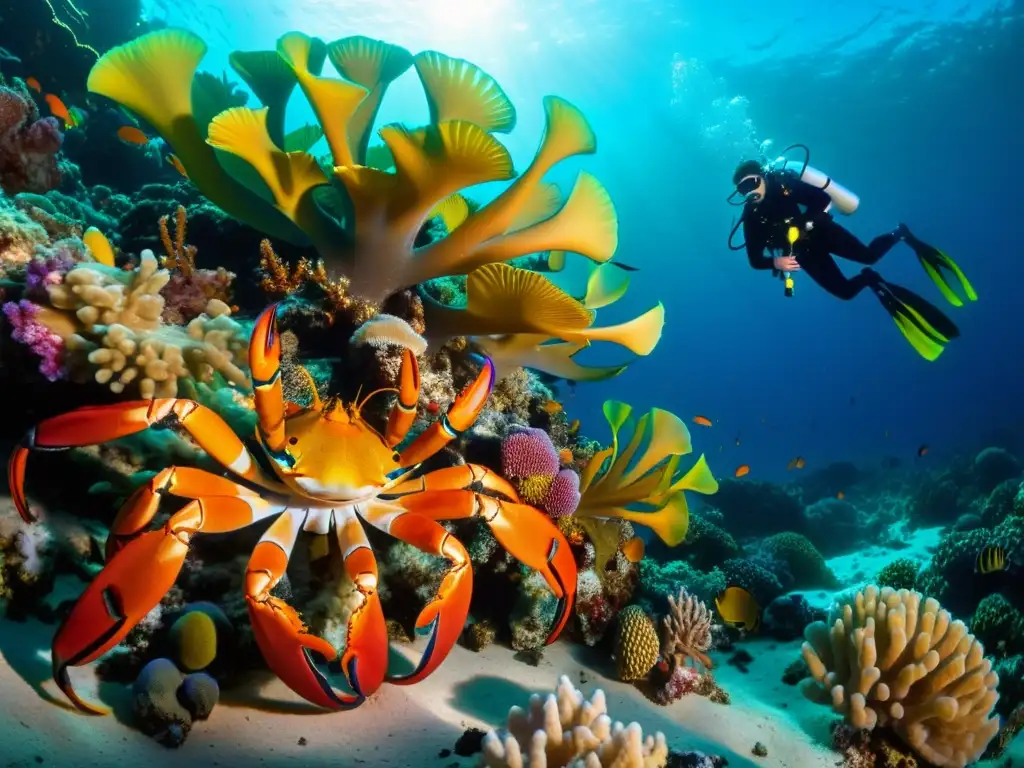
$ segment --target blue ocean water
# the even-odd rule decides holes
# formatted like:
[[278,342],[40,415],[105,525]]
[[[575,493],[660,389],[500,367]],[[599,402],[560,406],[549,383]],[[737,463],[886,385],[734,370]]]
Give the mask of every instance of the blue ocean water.
[[[618,260],[641,267],[625,300],[600,314],[602,322],[621,321],[661,300],[668,314],[661,346],[613,381],[579,386],[566,402],[570,417],[583,419],[583,432],[605,438],[599,405],[609,397],[713,419],[715,427],[695,434],[696,449],[707,452],[717,474],[728,475],[737,464],[751,464],[752,476],[779,479],[792,456],[804,455],[810,468],[835,460],[875,462],[890,454],[912,462],[921,443],[930,445],[929,461],[1007,441],[1024,422],[1021,399],[1023,333],[1016,291],[1024,276],[1018,231],[1022,73],[1017,59],[1024,34],[1021,2],[890,2],[823,6],[811,1],[719,4],[660,0],[311,0],[253,3],[240,0],[160,0],[144,3],[147,15],[201,32],[212,47],[202,67],[220,72],[231,50],[268,48],[284,30],[298,29],[328,39],[363,33],[417,50],[435,49],[476,62],[499,80],[518,108],[519,124],[507,142],[520,169],[528,162],[543,131],[542,95],[563,95],[587,113],[599,136],[598,154],[564,163],[554,180],[568,186],[579,168],[595,173],[612,194],[621,221]],[[958,260],[981,296],[977,303],[948,311],[963,333],[936,363],[918,358],[868,291],[844,304],[797,274],[795,297],[786,300],[779,282],[748,268],[744,254],[729,252],[725,240],[737,211],[725,203],[733,167],[770,140],[769,154],[797,141],[809,145],[812,162],[861,196],[861,209],[844,223],[865,241],[903,222]],[[884,277],[942,302],[908,247],[900,245],[877,266]],[[381,119],[414,121],[427,114],[421,90],[411,72],[390,90]],[[308,118],[301,107],[289,111],[296,126]],[[588,361],[622,360],[588,350]]]

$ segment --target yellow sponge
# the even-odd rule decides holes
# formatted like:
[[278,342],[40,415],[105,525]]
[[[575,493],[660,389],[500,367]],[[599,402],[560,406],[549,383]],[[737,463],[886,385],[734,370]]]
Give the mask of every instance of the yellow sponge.
[[201,670],[210,665],[216,656],[217,646],[217,634],[215,624],[211,617],[199,610],[193,610],[180,617],[173,625],[170,632],[170,641],[176,660],[181,667],[189,671]]

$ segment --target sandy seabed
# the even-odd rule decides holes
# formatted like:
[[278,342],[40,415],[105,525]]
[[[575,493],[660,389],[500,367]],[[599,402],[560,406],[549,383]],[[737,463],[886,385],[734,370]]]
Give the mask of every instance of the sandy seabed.
[[[746,646],[755,658],[746,675],[722,663],[718,678],[734,701],[726,707],[692,694],[664,709],[648,701],[638,690],[608,678],[613,670],[597,651],[560,641],[547,649],[538,667],[516,661],[509,649],[495,645],[478,654],[457,646],[442,666],[429,678],[416,686],[386,685],[366,703],[354,711],[325,713],[305,703],[273,677],[263,676],[239,690],[226,691],[209,720],[196,723],[184,746],[176,750],[166,749],[132,728],[128,688],[99,682],[92,667],[71,670],[78,692],[113,708],[107,717],[86,716],[72,709],[51,681],[48,647],[55,627],[35,622],[19,623],[0,621],[0,714],[5,731],[0,742],[0,764],[7,766],[73,766],[80,768],[143,766],[304,766],[418,768],[465,768],[476,764],[479,756],[459,758],[451,750],[466,728],[502,725],[511,704],[526,705],[530,694],[550,692],[564,673],[588,695],[598,686],[605,690],[613,719],[640,722],[646,731],[663,730],[673,748],[726,755],[730,766],[763,766],[767,768],[815,768],[836,765],[837,756],[817,745],[810,734],[826,739],[829,712],[804,702],[795,688],[780,683],[781,672],[797,652],[797,645],[756,641]],[[750,755],[755,741],[766,745],[769,756],[759,759]]]

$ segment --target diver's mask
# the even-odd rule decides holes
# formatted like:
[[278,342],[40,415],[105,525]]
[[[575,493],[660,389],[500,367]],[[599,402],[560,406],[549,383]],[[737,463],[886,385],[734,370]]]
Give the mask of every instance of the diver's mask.
[[753,174],[744,177],[736,184],[736,192],[743,197],[746,202],[758,203],[765,198],[766,184],[764,177],[758,174]]

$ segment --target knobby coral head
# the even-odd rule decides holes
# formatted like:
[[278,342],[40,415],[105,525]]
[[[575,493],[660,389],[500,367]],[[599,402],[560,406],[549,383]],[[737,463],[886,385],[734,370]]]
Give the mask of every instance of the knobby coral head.
[[[295,32],[281,36],[274,51],[234,52],[229,63],[263,103],[259,110],[233,106],[196,71],[207,49],[200,37],[179,28],[149,33],[104,54],[90,73],[88,87],[140,115],[167,141],[200,191],[226,212],[271,235],[316,248],[333,276],[349,278],[351,293],[378,302],[395,291],[439,276],[465,274],[477,267],[555,248],[581,254],[601,263],[611,258],[617,246],[617,218],[607,191],[590,175],[581,173],[566,199],[542,177],[563,159],[596,151],[596,137],[583,115],[568,102],[556,97],[545,98],[546,130],[530,167],[517,176],[508,151],[493,135],[513,129],[516,110],[496,81],[471,63],[428,50],[414,56],[401,47],[363,37],[349,37],[329,43]],[[431,111],[427,126],[385,125],[377,132],[383,144],[370,146],[376,117],[389,84],[410,68],[416,69]],[[512,181],[502,194],[472,214],[453,217],[449,200],[464,188],[494,181]],[[307,99],[319,123],[285,135],[285,107],[296,86]],[[417,248],[417,235],[435,214],[454,226],[444,237]],[[324,168],[308,151],[322,135],[330,149],[330,159]],[[328,58],[341,78],[321,74]]]

